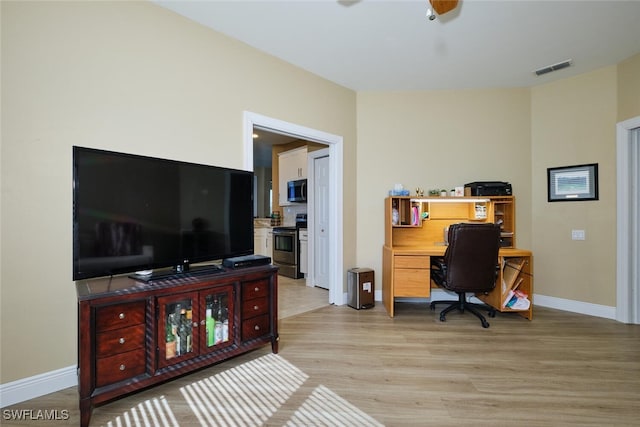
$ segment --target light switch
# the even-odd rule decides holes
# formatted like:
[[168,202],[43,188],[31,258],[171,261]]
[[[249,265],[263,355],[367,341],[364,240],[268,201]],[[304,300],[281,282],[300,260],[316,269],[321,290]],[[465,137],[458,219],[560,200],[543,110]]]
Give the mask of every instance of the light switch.
[[572,240],[585,240],[585,230],[572,230]]

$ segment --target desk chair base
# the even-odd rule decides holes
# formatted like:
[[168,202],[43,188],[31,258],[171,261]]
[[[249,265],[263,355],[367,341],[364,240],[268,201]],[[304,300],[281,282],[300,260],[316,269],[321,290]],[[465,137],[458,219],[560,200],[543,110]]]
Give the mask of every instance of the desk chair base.
[[479,309],[487,310],[489,317],[496,317],[496,311],[493,307],[467,302],[465,297],[465,293],[458,293],[459,298],[458,301],[449,300],[435,301],[431,302],[430,305],[431,310],[435,310],[436,304],[451,304],[440,312],[440,321],[446,321],[446,314],[453,310],[458,309],[462,314],[466,310],[470,312],[480,319],[483,328],[488,328],[490,325],[486,319],[478,310]]

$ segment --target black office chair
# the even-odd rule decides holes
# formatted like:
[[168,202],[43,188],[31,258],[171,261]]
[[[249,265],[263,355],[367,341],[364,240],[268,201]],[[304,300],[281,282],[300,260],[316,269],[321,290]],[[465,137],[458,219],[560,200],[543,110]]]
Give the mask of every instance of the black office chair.
[[453,310],[457,309],[461,312],[467,310],[479,318],[484,328],[488,328],[489,324],[485,318],[477,309],[487,309],[490,317],[495,317],[496,312],[494,308],[484,305],[471,303],[466,301],[466,293],[487,293],[494,289],[499,268],[498,261],[498,255],[500,235],[500,226],[493,224],[458,223],[450,226],[448,234],[448,246],[443,257],[431,257],[431,278],[440,286],[457,293],[459,298],[457,301],[432,301],[429,307],[434,311],[436,304],[446,303],[451,304],[440,312],[440,321],[446,321],[446,314]]

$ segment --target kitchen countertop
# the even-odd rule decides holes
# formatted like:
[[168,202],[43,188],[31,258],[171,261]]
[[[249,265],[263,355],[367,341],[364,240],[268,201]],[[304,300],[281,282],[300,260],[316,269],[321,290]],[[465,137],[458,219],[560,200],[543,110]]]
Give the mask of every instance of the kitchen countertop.
[[254,228],[274,228],[271,224],[271,218],[254,218]]

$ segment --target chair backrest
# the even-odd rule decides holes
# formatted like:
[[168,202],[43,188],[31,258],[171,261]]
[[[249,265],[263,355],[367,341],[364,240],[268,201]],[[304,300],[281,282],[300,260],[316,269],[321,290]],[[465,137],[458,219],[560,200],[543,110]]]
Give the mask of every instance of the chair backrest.
[[495,286],[500,236],[500,226],[489,223],[476,224],[472,223],[452,224],[449,228],[449,244],[445,253],[444,260],[447,266],[446,273],[446,288],[459,292],[486,292],[492,290]]

